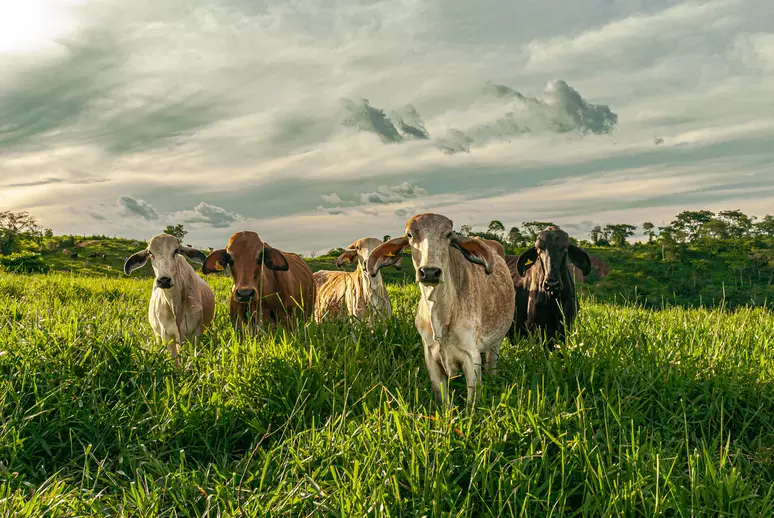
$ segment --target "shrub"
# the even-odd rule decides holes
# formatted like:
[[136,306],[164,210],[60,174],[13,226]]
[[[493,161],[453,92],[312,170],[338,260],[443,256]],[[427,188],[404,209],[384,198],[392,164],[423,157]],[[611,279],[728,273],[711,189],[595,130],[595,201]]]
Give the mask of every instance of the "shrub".
[[49,270],[49,266],[44,260],[42,255],[38,253],[26,252],[0,256],[0,270],[15,273],[47,273]]

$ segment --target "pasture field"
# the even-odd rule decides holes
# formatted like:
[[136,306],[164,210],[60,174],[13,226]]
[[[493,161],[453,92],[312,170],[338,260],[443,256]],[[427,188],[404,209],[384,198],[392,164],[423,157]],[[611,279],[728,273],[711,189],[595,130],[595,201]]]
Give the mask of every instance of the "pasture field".
[[774,315],[764,308],[651,310],[583,301],[580,320],[561,356],[528,339],[503,347],[498,375],[486,377],[483,401],[472,412],[464,406],[464,380],[454,380],[457,407],[446,414],[435,410],[413,315],[418,294],[416,286],[390,285],[395,317],[373,333],[356,325],[306,323],[297,332],[241,338],[232,332],[226,308],[230,279],[210,277],[219,303],[214,324],[197,345],[183,348],[183,369],[175,370],[165,348],[156,347],[146,316],[151,280],[59,275],[28,276],[0,274],[0,516],[422,516],[773,516],[774,508]]

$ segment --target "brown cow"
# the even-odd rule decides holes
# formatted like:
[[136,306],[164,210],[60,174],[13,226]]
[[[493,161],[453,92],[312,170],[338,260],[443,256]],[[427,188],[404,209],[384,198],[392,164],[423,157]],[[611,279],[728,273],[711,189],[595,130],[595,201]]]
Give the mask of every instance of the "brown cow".
[[592,270],[589,256],[580,248],[570,243],[569,236],[556,226],[551,226],[542,231],[537,237],[535,245],[517,257],[509,254],[506,259],[515,288],[516,303],[514,323],[509,331],[509,337],[513,340],[517,331],[522,337],[534,332],[546,333],[548,348],[552,349],[555,341],[563,341],[566,333],[570,331],[578,312],[578,303],[573,280],[570,274],[568,259],[586,275]]
[[352,272],[322,270],[314,273],[314,278],[317,289],[317,297],[315,309],[315,321],[320,322],[325,318],[344,318],[350,315],[372,326],[375,320],[389,318],[391,311],[390,299],[380,272],[374,278],[367,274],[366,265],[370,253],[377,247],[382,244],[381,240],[374,238],[361,238],[351,244],[336,260],[336,265],[340,267],[346,262],[357,261],[357,269]]
[[448,378],[462,368],[468,388],[468,402],[474,404],[481,377],[481,354],[486,353],[487,372],[495,371],[501,342],[511,325],[514,312],[514,289],[506,263],[497,248],[480,239],[473,239],[455,234],[451,219],[438,214],[427,213],[414,216],[407,222],[404,236],[383,243],[371,253],[368,262],[368,271],[373,276],[382,268],[399,262],[404,248],[410,247],[421,295],[414,322],[423,342],[426,365],[437,403],[449,404]]
[[298,255],[279,251],[263,242],[255,232],[245,231],[236,233],[232,236],[226,248],[212,251],[207,257],[201,271],[206,274],[222,271],[230,266],[234,284],[230,301],[230,311],[232,323],[240,331],[248,323],[249,327],[266,325],[290,328],[297,316],[307,317],[313,313],[316,292],[311,269]]

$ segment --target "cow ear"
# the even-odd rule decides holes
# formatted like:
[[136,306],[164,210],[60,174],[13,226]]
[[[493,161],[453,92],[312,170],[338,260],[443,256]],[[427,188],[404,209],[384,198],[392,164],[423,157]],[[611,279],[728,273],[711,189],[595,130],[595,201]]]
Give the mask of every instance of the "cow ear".
[[495,253],[482,239],[473,239],[459,235],[455,233],[452,236],[451,245],[461,251],[464,257],[469,261],[475,264],[479,264],[483,266],[487,274],[492,274],[495,263]]
[[202,273],[207,274],[223,271],[231,262],[231,257],[225,249],[219,249],[211,252],[205,259],[201,269]]
[[337,267],[342,267],[345,262],[350,262],[354,260],[357,256],[357,250],[348,249],[343,253],[336,259],[335,263]]
[[289,263],[283,254],[278,250],[264,243],[263,250],[257,261],[272,270],[279,271],[289,271]]
[[179,251],[183,254],[189,259],[199,264],[203,264],[208,257],[201,251],[197,249],[185,246],[181,246]]
[[143,267],[146,263],[150,254],[147,249],[135,253],[127,259],[124,265],[124,273],[129,276],[133,270]]
[[580,269],[584,276],[591,274],[591,263],[590,258],[584,250],[574,245],[569,245],[568,250],[568,254],[571,261],[574,265]]
[[525,272],[534,264],[537,259],[537,250],[535,247],[531,247],[528,249],[519,256],[517,263],[517,270],[520,276],[524,276]]
[[375,277],[382,268],[393,266],[401,261],[403,249],[408,246],[408,237],[403,236],[401,237],[392,239],[381,244],[374,249],[369,256],[367,264],[367,270],[372,277]]

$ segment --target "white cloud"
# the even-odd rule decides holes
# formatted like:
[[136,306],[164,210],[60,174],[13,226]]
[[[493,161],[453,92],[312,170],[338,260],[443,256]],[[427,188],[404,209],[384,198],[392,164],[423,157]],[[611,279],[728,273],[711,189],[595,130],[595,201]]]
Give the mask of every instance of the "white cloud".
[[326,194],[322,194],[320,197],[325,201],[329,203],[337,204],[342,202],[342,200],[337,193],[333,192],[334,193]]
[[139,216],[147,220],[155,220],[159,218],[158,212],[150,204],[143,200],[134,198],[131,196],[123,195],[118,198],[118,204],[129,214]]

